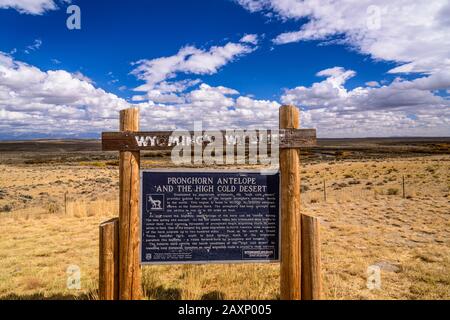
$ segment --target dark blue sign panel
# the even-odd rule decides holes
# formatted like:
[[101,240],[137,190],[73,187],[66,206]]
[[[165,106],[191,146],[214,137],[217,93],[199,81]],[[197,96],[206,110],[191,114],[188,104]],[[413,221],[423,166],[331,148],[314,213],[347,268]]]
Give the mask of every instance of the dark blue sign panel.
[[146,264],[153,264],[251,262],[279,261],[279,173],[266,174],[259,171],[233,172],[234,171],[193,172],[163,171],[141,171],[141,263]]

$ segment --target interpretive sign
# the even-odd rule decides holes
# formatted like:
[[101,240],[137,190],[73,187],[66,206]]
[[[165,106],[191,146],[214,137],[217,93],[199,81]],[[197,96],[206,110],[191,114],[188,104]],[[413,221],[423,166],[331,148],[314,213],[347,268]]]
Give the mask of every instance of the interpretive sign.
[[211,263],[264,262],[279,261],[280,224],[279,219],[279,199],[280,177],[278,172],[244,171],[173,171],[143,170],[141,176],[141,263],[146,264]]
[[[99,298],[109,300],[139,300],[142,296],[142,274],[139,264],[216,263],[257,262],[279,261],[280,265],[280,300],[320,299],[321,288],[319,227],[317,218],[309,217],[301,213],[300,202],[300,149],[316,146],[316,129],[300,129],[299,109],[291,105],[284,105],[279,109],[279,130],[232,129],[205,131],[200,123],[194,122],[193,130],[160,131],[156,132],[140,131],[138,107],[120,111],[120,132],[102,132],[102,151],[119,151],[119,218],[100,224],[99,258]],[[153,151],[160,150],[170,151],[170,161],[177,167],[193,164],[197,166],[259,164],[279,169],[280,174],[266,175],[261,172],[216,171],[212,172],[141,171],[140,177],[141,152],[145,150]]]

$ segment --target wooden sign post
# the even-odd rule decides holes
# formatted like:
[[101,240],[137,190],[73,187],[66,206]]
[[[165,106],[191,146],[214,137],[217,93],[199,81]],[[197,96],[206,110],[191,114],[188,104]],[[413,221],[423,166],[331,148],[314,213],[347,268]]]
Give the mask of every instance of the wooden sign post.
[[305,215],[301,215],[301,226],[302,230],[301,237],[301,245],[302,251],[301,262],[302,266],[301,267],[301,295],[302,300],[320,300],[321,298],[322,287],[321,274],[321,256],[319,231],[320,227],[319,222],[317,218]]
[[[119,202],[119,239],[120,243],[119,256],[119,298],[122,300],[137,300],[141,298],[141,270],[139,260],[139,193],[140,155],[140,151],[120,151],[119,176],[120,195]],[[127,109],[120,112],[120,131],[131,132],[139,130],[139,109]]]
[[119,221],[118,217],[101,224],[99,228],[100,233],[99,236],[99,298],[102,300],[118,300],[119,296]]
[[[283,300],[301,300],[301,270],[300,257],[301,253],[300,238],[300,170],[299,150],[294,148],[280,150],[281,197],[281,251],[280,298]],[[280,129],[299,129],[299,112],[297,108],[293,106],[284,106],[280,108],[279,119]]]
[[[120,132],[103,132],[102,137],[102,150],[107,151],[115,150],[120,152],[119,171],[120,205],[119,220],[113,220],[100,226],[100,263],[99,290],[101,299],[138,300],[142,297],[139,235],[140,223],[139,201],[140,197],[140,150],[171,150],[174,146],[172,132],[139,132],[139,109],[127,109],[120,112]],[[284,300],[319,299],[321,287],[320,280],[320,250],[317,219],[309,217],[302,218],[300,210],[300,163],[299,148],[316,145],[316,129],[299,129],[299,110],[293,106],[282,106],[280,110],[280,130],[271,136],[278,136],[278,143],[280,150],[279,159],[281,183],[280,191],[281,231],[281,240],[280,298]],[[255,135],[267,138],[267,134],[257,130]],[[308,234],[302,234],[303,227]]]

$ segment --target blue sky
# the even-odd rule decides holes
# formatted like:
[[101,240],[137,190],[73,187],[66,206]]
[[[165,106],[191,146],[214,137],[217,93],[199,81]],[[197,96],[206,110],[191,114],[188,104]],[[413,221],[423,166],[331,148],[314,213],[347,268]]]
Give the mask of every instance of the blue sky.
[[[445,1],[433,7],[422,1],[413,3],[406,1],[362,1],[346,7],[334,1],[328,2],[329,10],[320,10],[321,1],[267,0],[124,1],[86,0],[61,1],[45,0],[0,0],[0,139],[44,137],[95,137],[103,130],[115,128],[118,109],[137,105],[143,113],[143,125],[166,129],[191,126],[194,119],[204,121],[205,127],[259,127],[276,126],[276,111],[280,104],[293,103],[301,107],[304,127],[318,127],[320,136],[326,137],[440,135],[449,135],[449,98],[450,81],[449,42],[448,21],[445,16],[449,6]],[[77,5],[81,10],[81,30],[69,30],[66,26],[68,5]],[[420,19],[431,15],[432,26]],[[425,45],[429,50],[425,55],[421,50]],[[414,19],[425,25],[410,24]]]

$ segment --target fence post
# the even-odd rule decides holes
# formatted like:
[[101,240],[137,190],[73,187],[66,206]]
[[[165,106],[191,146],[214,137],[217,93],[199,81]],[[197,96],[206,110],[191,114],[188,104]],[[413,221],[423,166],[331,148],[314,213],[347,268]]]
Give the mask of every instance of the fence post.
[[64,194],[64,212],[66,216],[67,214],[67,190]]
[[[280,298],[283,300],[301,300],[301,267],[300,258],[301,254],[300,235],[300,175],[299,168],[300,162],[298,149],[280,149],[281,196],[281,258],[280,281]],[[279,114],[279,121],[280,129],[299,128],[299,110],[294,106],[281,106]]]
[[99,300],[118,300],[119,294],[119,218],[115,218],[101,224],[99,228]]
[[317,218],[305,215],[301,215],[302,235],[302,252],[301,250],[302,272],[301,291],[303,300],[320,300],[322,291],[321,274],[320,228],[319,222]]
[[405,188],[405,177],[403,174],[402,179],[402,185],[403,195],[403,199],[407,198],[406,197]]
[[[122,300],[137,300],[141,299],[141,272],[139,258],[139,207],[140,151],[131,152],[127,151],[121,151],[119,165],[119,186],[120,190],[119,203],[119,275],[119,298]],[[139,131],[139,109],[135,108],[120,111],[120,131]]]
[[327,200],[326,185],[326,180],[324,180],[323,182],[323,186],[324,202],[328,201]]

